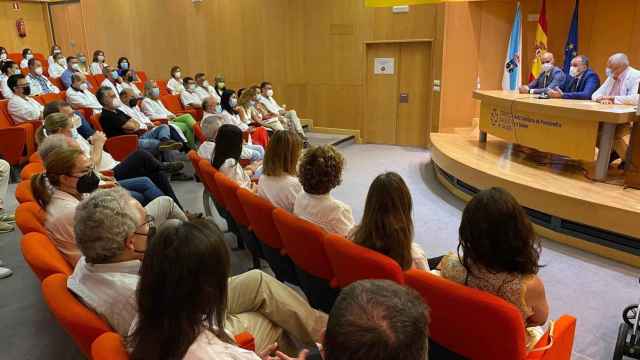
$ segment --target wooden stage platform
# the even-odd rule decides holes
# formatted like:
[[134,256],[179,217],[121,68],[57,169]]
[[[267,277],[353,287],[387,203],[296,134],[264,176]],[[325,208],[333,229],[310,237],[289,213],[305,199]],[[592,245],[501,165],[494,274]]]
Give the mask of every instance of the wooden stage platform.
[[635,266],[640,268],[640,191],[611,184],[591,181],[584,176],[579,164],[562,159],[543,156],[539,153],[534,154],[490,135],[486,143],[480,143],[476,135],[431,133],[432,157],[439,181],[453,193],[466,201],[478,190],[494,186],[500,186],[510,191],[527,210],[536,227],[536,231],[542,236]]

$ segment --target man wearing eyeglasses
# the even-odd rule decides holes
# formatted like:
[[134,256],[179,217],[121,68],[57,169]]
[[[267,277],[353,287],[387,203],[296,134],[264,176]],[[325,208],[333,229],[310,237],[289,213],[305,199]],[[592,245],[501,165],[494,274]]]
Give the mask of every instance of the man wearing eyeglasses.
[[8,111],[14,122],[19,123],[41,121],[44,108],[45,107],[30,96],[31,92],[30,86],[25,76],[21,74],[10,76],[6,83],[14,95],[9,101],[8,106]]

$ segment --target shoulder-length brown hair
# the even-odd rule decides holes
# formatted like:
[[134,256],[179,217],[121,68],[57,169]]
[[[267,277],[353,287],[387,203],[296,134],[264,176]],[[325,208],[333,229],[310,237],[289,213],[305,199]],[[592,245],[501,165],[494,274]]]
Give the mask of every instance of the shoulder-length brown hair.
[[263,164],[263,173],[268,176],[280,176],[286,174],[297,176],[297,166],[302,148],[302,141],[299,135],[293,131],[281,130],[274,133],[270,140],[265,153]]
[[394,172],[387,172],[376,177],[370,186],[366,201],[362,222],[356,229],[353,235],[354,242],[383,254],[395,260],[403,270],[408,270],[413,265],[411,250],[414,231],[412,217],[412,199],[409,190],[401,176]]

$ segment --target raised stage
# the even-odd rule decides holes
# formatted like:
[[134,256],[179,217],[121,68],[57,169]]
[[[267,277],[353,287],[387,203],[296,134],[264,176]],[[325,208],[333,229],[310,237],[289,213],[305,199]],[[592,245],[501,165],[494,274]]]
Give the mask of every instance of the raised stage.
[[512,193],[527,210],[539,235],[635,266],[640,268],[640,191],[611,184],[591,181],[584,176],[582,171],[576,163],[550,157],[540,164],[540,154],[532,154],[495,137],[489,136],[486,143],[480,143],[476,134],[431,133],[432,157],[439,181],[453,193],[467,202],[477,190],[499,185]]

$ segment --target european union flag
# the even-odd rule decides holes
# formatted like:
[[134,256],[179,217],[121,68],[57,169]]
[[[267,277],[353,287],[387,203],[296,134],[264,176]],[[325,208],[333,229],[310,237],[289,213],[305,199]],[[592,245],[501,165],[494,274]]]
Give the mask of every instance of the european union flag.
[[565,48],[565,53],[563,71],[564,69],[565,74],[569,74],[569,72],[571,61],[577,54],[578,48],[578,20],[579,4],[579,0],[576,0],[574,9],[573,16],[566,43]]

